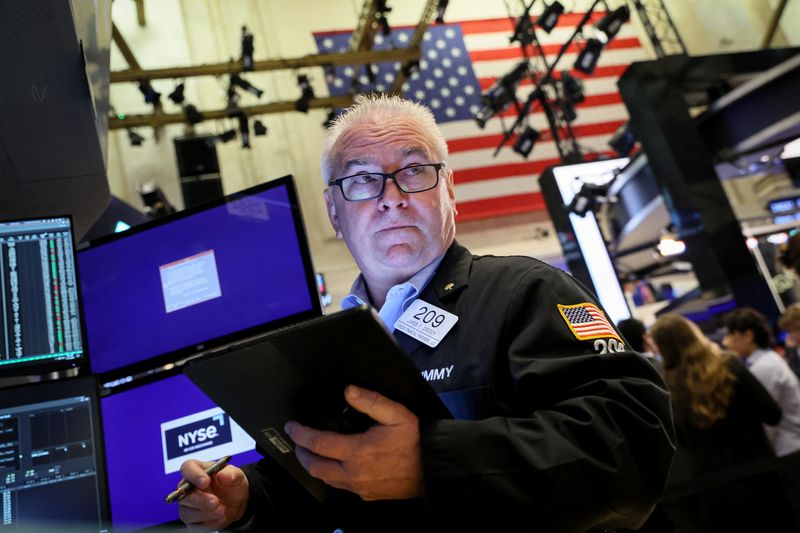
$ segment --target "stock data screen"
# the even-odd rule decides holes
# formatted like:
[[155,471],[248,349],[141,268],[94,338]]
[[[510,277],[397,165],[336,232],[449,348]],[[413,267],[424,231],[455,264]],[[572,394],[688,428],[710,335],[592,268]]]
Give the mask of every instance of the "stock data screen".
[[101,456],[97,401],[93,377],[46,384],[35,384],[0,391],[0,522],[0,527],[31,528],[56,531],[62,526],[83,531],[103,531],[107,517],[104,470]]
[[84,355],[81,317],[71,222],[67,216],[54,218],[0,222],[0,374],[41,367],[41,371],[55,370],[64,366],[74,366]]

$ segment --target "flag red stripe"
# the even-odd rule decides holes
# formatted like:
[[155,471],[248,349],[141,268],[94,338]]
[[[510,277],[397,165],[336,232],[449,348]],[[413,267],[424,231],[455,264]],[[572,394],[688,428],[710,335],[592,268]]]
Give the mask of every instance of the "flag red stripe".
[[[509,32],[509,38],[516,25],[516,20],[508,17],[504,18],[456,21],[447,21],[460,24],[464,35],[470,35],[488,33]],[[557,28],[574,27],[579,23],[585,14],[585,12],[574,12],[561,15],[558,22]],[[591,14],[590,22],[595,22],[604,16],[606,12],[597,10]],[[541,36],[546,34],[542,30],[537,27],[537,35]],[[533,16],[534,20],[538,15],[538,13]]]
[[[620,77],[627,69],[629,65],[613,65],[603,67],[599,66],[595,69],[594,73],[590,76],[574,69],[569,69],[572,76],[584,79],[588,78],[597,79],[607,77]],[[492,86],[497,79],[496,77],[480,77],[478,81],[482,91]],[[525,78],[517,85],[522,86],[533,85],[533,81],[529,78]],[[557,80],[561,78],[560,71],[557,71],[554,76]]]
[[455,221],[462,222],[493,217],[540,211],[546,209],[546,205],[540,192],[529,193],[462,202],[457,202],[458,215]]
[[[587,95],[584,101],[576,106],[576,109],[581,109],[587,107],[592,107],[618,104],[622,104],[623,101],[619,93],[603,93],[605,94]],[[517,118],[517,111],[514,106],[510,106],[494,117],[500,116]],[[542,112],[537,104],[532,113]]]
[[[498,49],[490,49],[471,51],[469,54],[472,62],[509,59],[524,59],[522,52],[519,48],[502,48]],[[617,38],[605,45],[604,49],[618,49],[641,48],[641,44],[638,38],[634,37],[628,38]],[[548,44],[542,46],[543,50],[546,55],[554,55],[558,54],[562,46],[561,44]],[[568,46],[566,53],[574,54],[579,53],[582,48],[579,44],[574,42]]]
[[[449,153],[458,153],[476,149],[495,148],[499,143],[503,136],[499,134],[488,135],[454,139],[448,140],[448,147]],[[613,133],[622,125],[627,121],[622,120],[573,126],[573,131],[576,137],[581,137]],[[552,136],[549,130],[542,130],[538,142],[547,141],[552,141]],[[510,145],[514,143],[516,136],[515,134],[509,141]],[[567,132],[563,129],[558,134],[563,135]]]

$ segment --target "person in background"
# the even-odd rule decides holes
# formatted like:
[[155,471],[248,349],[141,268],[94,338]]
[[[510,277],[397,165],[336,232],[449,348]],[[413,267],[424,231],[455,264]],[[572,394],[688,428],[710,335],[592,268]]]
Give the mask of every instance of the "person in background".
[[[180,502],[183,522],[195,529],[244,528],[287,531],[491,531],[518,530],[520,523],[538,531],[581,532],[595,528],[636,527],[644,521],[663,490],[673,454],[673,432],[667,389],[652,366],[626,347],[592,295],[565,273],[529,257],[474,256],[455,240],[455,187],[446,144],[431,112],[421,105],[394,97],[361,97],[327,129],[322,161],[324,196],[333,230],[346,244],[361,272],[343,306],[371,304],[419,370],[437,369],[430,383],[456,418],[421,424],[411,411],[377,392],[348,385],[344,396],[349,405],[376,421],[366,432],[348,435],[322,431],[290,421],[284,429],[295,444],[294,454],[308,472],[336,489],[324,505],[315,501],[267,459],[240,469],[229,465],[211,478],[202,471],[209,463],[186,461],[181,475],[199,488]],[[396,328],[403,313],[420,312],[416,305],[456,319],[427,345]]]
[[767,433],[778,456],[783,456],[800,450],[800,382],[783,358],[771,349],[772,339],[770,328],[764,316],[754,309],[742,308],[730,312],[723,320],[726,331],[723,341],[723,346],[737,354],[752,373],[768,391],[780,408],[783,414],[780,424],[774,427],[766,427]]
[[795,374],[800,378],[800,352],[799,348],[800,342],[800,303],[796,303],[789,306],[779,320],[778,324],[780,328],[786,332],[784,359]]
[[[733,354],[722,350],[705,336],[696,325],[680,315],[668,314],[657,319],[651,330],[652,339],[663,358],[665,379],[670,389],[679,448],[669,486],[689,483],[702,488],[702,476],[775,456],[762,425],[775,425],[782,419],[779,407],[760,383]],[[700,490],[679,501],[664,504],[664,509],[679,531],[715,532],[720,531],[798,531],[796,522],[778,476],[773,472],[733,480],[724,486],[708,490]]]
[[646,357],[661,373],[663,369],[663,364],[660,355],[657,354],[653,347],[651,339],[644,324],[641,320],[634,318],[620,320],[617,324],[617,327],[632,349]]

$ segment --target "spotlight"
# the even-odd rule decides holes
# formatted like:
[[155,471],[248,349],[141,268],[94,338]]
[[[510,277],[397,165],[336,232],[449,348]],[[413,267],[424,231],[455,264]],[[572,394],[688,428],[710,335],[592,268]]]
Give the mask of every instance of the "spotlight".
[[326,119],[322,124],[325,129],[330,128],[333,124],[335,120],[341,113],[341,109],[331,109],[326,118]]
[[144,205],[146,214],[153,218],[158,218],[163,216],[172,214],[176,212],[175,208],[170,204],[166,196],[156,183],[151,181],[138,184],[138,190],[141,198]]
[[419,60],[413,60],[403,64],[402,71],[405,77],[410,77],[414,73],[419,71],[419,67],[420,65]]
[[618,128],[612,136],[608,144],[622,157],[628,156],[634,147],[636,140],[629,123],[625,123]]
[[444,24],[444,14],[448,5],[449,0],[439,0],[437,4],[437,14],[435,20],[436,24]]
[[497,113],[503,110],[512,101],[516,100],[516,86],[528,72],[528,66],[527,62],[523,61],[516,66],[513,70],[498,80],[485,92],[481,96],[481,100],[483,107],[476,113],[474,117],[479,127],[483,129],[487,120]]
[[527,159],[540,135],[540,133],[529,126],[528,125],[518,137],[513,147],[513,151],[518,153]]
[[660,254],[665,257],[673,256],[682,254],[686,249],[685,242],[681,240],[673,233],[667,230],[668,231],[663,231],[657,248]]
[[381,29],[382,36],[388,36],[391,32],[391,28],[386,17],[384,13],[378,13],[376,17],[377,22]]
[[249,122],[248,117],[243,112],[238,115],[239,130],[241,137],[242,144],[242,148],[251,149],[250,140],[250,133]]
[[175,88],[167,97],[176,104],[181,105],[185,99],[184,94],[184,90],[185,86],[183,82],[180,82]]
[[610,42],[620,30],[622,25],[630,19],[630,11],[627,5],[622,5],[604,16],[595,26],[597,32],[597,36],[604,44]]
[[528,15],[526,14],[520,17],[515,27],[514,33],[510,39],[510,43],[519,42],[523,46],[531,45],[535,38],[535,32],[532,21]]
[[568,101],[574,104],[578,104],[584,101],[585,99],[584,89],[582,81],[574,77],[565,69],[561,74],[561,85],[563,97]]
[[129,140],[132,146],[141,146],[144,140],[144,137],[140,135],[132,129],[128,127],[127,132]]
[[585,42],[583,47],[576,60],[573,68],[588,75],[592,74],[596,66],[603,48],[603,43],[595,38],[590,38]]
[[160,99],[161,93],[157,92],[148,81],[142,81],[138,83],[139,89],[142,93],[147,104],[157,105]]
[[295,109],[306,114],[310,106],[310,100],[314,98],[315,96],[313,89],[310,84],[308,76],[304,74],[297,75],[297,82],[301,91],[301,96],[295,103]]
[[364,66],[366,73],[366,75],[368,79],[371,84],[375,84],[377,80],[376,72],[375,71],[372,64],[367,63]]
[[235,86],[247,91],[259,98],[262,96],[264,91],[256,87],[251,83],[247,80],[241,77],[237,74],[232,74],[230,77],[230,83]]
[[217,139],[223,143],[227,143],[228,142],[236,137],[236,131],[235,129],[231,129],[222,133],[217,136]]
[[549,5],[548,4],[537,19],[536,24],[542,28],[546,33],[550,33],[557,24],[560,16],[564,13],[565,9],[563,5],[556,0]]
[[187,104],[184,108],[184,112],[188,123],[193,125],[204,121],[205,119],[204,115],[199,111],[197,109],[195,105],[191,104]]
[[559,103],[559,108],[560,106],[562,120],[570,124],[576,120],[577,116],[574,106],[570,101],[566,100],[561,100]]
[[242,36],[241,40],[242,60],[245,72],[253,70],[254,37],[252,33],[249,32],[246,26],[242,26]]
[[583,217],[590,211],[594,211],[598,208],[600,203],[605,200],[605,196],[613,180],[605,184],[599,185],[588,183],[583,183],[580,189],[567,207],[567,211]]
[[268,134],[268,129],[261,120],[255,120],[253,124],[253,131],[256,136],[264,136]]

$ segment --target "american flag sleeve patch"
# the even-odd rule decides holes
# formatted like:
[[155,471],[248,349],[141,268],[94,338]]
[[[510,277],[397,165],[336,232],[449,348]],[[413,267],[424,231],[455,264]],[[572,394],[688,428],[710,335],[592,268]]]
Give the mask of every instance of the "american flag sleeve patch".
[[613,338],[622,340],[603,312],[597,306],[590,303],[581,303],[574,305],[557,305],[559,311],[569,328],[577,339],[582,340],[587,340],[601,338]]

